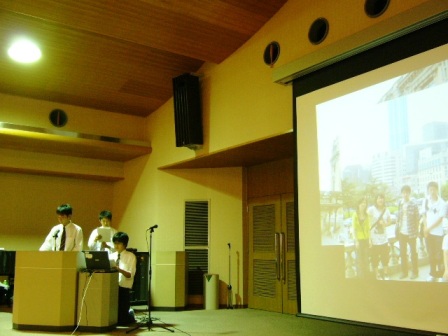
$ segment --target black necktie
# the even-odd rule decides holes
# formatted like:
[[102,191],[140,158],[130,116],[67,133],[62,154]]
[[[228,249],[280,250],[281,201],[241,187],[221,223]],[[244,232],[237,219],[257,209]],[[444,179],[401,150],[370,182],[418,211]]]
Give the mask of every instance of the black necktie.
[[61,238],[60,246],[59,250],[62,251],[66,250],[65,249],[66,237],[66,232],[65,227],[64,225],[63,230]]
[[116,265],[118,268],[120,260],[120,255],[119,253],[116,261]]

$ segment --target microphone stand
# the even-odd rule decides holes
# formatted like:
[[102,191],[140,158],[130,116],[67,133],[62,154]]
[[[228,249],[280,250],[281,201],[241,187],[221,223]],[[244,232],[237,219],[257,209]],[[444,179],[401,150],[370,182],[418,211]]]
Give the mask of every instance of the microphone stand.
[[227,287],[228,289],[228,296],[227,309],[233,309],[233,295],[231,281],[231,245],[232,244],[228,243],[229,251],[229,283]]
[[148,315],[146,323],[143,322],[138,325],[137,326],[126,331],[126,334],[131,332],[145,325],[145,323],[149,331],[151,331],[153,327],[159,327],[171,332],[175,331],[163,325],[155,324],[152,322],[151,313],[151,290],[152,268],[152,261],[151,263],[152,255],[152,232],[153,234],[155,228],[157,228],[157,225],[156,225],[149,228],[150,234],[149,257],[148,277],[149,281],[148,288],[147,297]]

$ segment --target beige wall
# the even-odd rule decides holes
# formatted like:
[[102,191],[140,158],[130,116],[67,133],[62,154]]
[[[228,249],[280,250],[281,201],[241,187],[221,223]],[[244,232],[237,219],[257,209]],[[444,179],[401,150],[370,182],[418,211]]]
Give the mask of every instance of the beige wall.
[[[266,45],[273,40],[279,41],[282,48],[279,65],[284,65],[304,55],[314,53],[327,46],[381,22],[401,12],[406,12],[406,16],[411,16],[413,7],[429,1],[416,0],[403,2],[393,1],[390,10],[385,17],[376,20],[365,18],[360,0],[347,0],[337,4],[333,1],[305,1],[291,0],[256,35],[234,54],[219,65],[207,64],[198,72],[201,76],[205,143],[203,149],[195,151],[175,147],[173,103],[172,99],[148,118],[148,131],[153,150],[148,162],[140,159],[127,163],[124,181],[117,183],[114,208],[122,217],[122,227],[137,237],[136,246],[144,247],[143,229],[157,223],[160,227],[154,238],[154,249],[159,250],[183,249],[183,201],[191,199],[211,199],[211,209],[210,272],[220,274],[222,280],[228,282],[227,273],[226,243],[232,241],[235,255],[245,256],[242,239],[243,229],[243,184],[242,172],[237,169],[212,169],[173,171],[159,171],[158,167],[290,131],[292,127],[292,87],[273,83],[272,78],[274,69],[264,65],[262,56]],[[331,21],[330,33],[326,42],[319,46],[312,46],[307,40],[308,27],[313,20],[324,15]],[[232,274],[232,283],[243,289],[243,261]]]
[[[266,25],[265,45],[271,40],[277,40],[282,47],[280,57],[276,68],[298,61],[302,61],[312,54],[311,60],[317,62],[321,59],[328,59],[336,51],[343,52],[349,48],[375,40],[447,9],[446,2],[437,0],[421,0],[391,1],[387,10],[384,14],[376,18],[370,18],[364,14],[364,1],[356,0],[333,1],[329,0],[318,1],[314,0],[289,1],[281,10],[281,12]],[[312,45],[308,40],[308,31],[313,21],[321,17],[327,18],[329,25],[329,32],[327,37],[320,45]]]
[[85,246],[89,235],[94,227],[99,225],[98,214],[100,210],[112,208],[113,192],[113,184],[104,182],[82,180],[67,178],[20,174],[0,173],[1,196],[0,201],[0,247],[10,250],[37,250],[43,242],[51,227],[57,224],[56,209],[61,203],[70,203],[73,208],[72,221],[82,226],[84,233]]
[[[1,188],[0,207],[0,248],[15,250],[37,250],[52,226],[58,223],[55,214],[56,207],[63,203],[70,203],[74,208],[73,221],[81,225],[84,231],[85,247],[90,233],[98,223],[98,212],[104,209],[113,209],[114,183],[82,179],[60,177],[60,175],[84,176],[94,178],[99,177],[123,178],[124,163],[109,161],[14,150],[0,147],[0,184]],[[51,110],[59,108],[67,112],[69,119],[63,130],[98,135],[102,135],[135,140],[146,140],[146,126],[142,118],[127,116],[79,107],[0,94],[0,121],[21,125],[52,129],[48,116]],[[54,172],[55,176],[40,176],[38,171]],[[10,171],[33,171],[37,174],[10,173]],[[129,128],[123,128],[124,123]]]
[[[66,131],[83,133],[102,136],[109,136],[123,139],[140,140],[146,140],[146,128],[143,118],[108,112],[76,106],[37,100],[2,94],[0,92],[0,121],[14,124],[51,129],[56,129],[51,124],[49,118],[49,113],[55,109],[62,109],[68,114],[68,122],[61,130]],[[127,128],[122,126],[127,124]]]
[[[242,168],[231,168],[184,170],[171,170],[165,171],[157,169],[174,158],[182,159],[182,155],[175,156],[176,154],[191,150],[183,148],[179,149],[175,148],[174,127],[174,115],[172,111],[172,105],[170,101],[158,112],[149,118],[149,132],[153,150],[149,158],[141,158],[128,162],[125,166],[125,180],[115,183],[115,197],[114,210],[120,217],[121,229],[130,234],[132,245],[143,251],[147,250],[146,240],[149,236],[145,230],[156,223],[160,227],[153,232],[153,251],[184,251],[184,203],[188,200],[210,200],[210,267],[209,272],[220,274],[220,278],[228,282],[228,243],[235,247],[234,252],[242,256]],[[242,275],[242,267],[237,268],[235,259],[234,284]],[[238,286],[235,285],[237,297],[242,296],[241,281]]]
[[[243,173],[241,168],[161,171],[157,168],[165,165],[286,132],[292,130],[292,87],[272,83],[275,69],[307,57],[308,62],[332,56],[328,51],[344,50],[365,31],[367,39],[376,37],[371,30],[387,34],[425,16],[434,14],[427,8],[438,10],[444,1],[430,0],[391,1],[389,10],[381,18],[369,19],[363,13],[363,1],[355,0],[333,1],[291,0],[259,32],[233,55],[219,65],[207,64],[198,72],[202,75],[202,91],[205,144],[203,149],[196,151],[175,147],[173,104],[172,99],[148,118],[145,126],[141,118],[116,116],[105,118],[105,113],[81,108],[0,95],[0,120],[16,123],[25,123],[48,128],[48,112],[53,108],[62,108],[69,112],[70,119],[67,130],[150,141],[153,149],[150,155],[132,160],[115,169],[123,169],[124,180],[114,183],[14,174],[0,174],[0,183],[9,186],[8,197],[2,196],[1,210],[0,247],[8,242],[8,248],[35,249],[54,221],[54,210],[61,202],[72,202],[75,210],[74,221],[81,223],[89,234],[94,225],[98,211],[104,208],[112,208],[114,215],[113,226],[130,233],[130,246],[146,251],[146,228],[155,224],[160,225],[154,235],[154,251],[183,250],[183,205],[185,200],[208,199],[211,205],[210,272],[220,274],[220,279],[227,282],[228,268],[227,242],[232,242],[234,257],[232,276],[232,285],[239,296],[243,297],[243,259],[247,253],[243,248],[242,236],[244,212],[243,205]],[[330,21],[330,32],[326,41],[317,47],[307,41],[308,28],[312,21],[323,15]],[[281,44],[281,52],[278,64],[271,68],[264,64],[262,56],[266,45],[274,39]],[[57,164],[68,159],[65,157],[45,157],[45,165]],[[17,224],[21,230],[10,232],[3,228]],[[89,161],[79,159],[76,163],[83,170]]]

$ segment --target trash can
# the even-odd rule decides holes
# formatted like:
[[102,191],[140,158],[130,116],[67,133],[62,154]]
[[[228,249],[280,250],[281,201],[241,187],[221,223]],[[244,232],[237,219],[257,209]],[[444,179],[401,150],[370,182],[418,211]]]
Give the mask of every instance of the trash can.
[[219,308],[219,274],[204,274],[204,308],[207,310],[215,310]]

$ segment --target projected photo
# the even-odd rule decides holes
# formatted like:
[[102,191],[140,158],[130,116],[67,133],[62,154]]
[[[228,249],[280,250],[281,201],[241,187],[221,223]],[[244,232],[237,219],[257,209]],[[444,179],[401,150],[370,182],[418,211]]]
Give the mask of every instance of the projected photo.
[[321,242],[323,246],[344,246],[345,278],[371,278],[381,280],[448,282],[448,273],[444,271],[444,254],[448,254],[448,238],[444,239],[448,224],[448,207],[445,201],[448,197],[448,61],[443,61],[335,99],[316,105],[318,144],[320,201],[321,219]]

